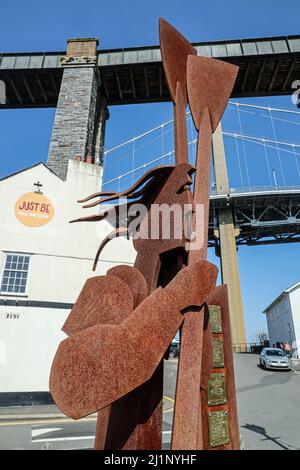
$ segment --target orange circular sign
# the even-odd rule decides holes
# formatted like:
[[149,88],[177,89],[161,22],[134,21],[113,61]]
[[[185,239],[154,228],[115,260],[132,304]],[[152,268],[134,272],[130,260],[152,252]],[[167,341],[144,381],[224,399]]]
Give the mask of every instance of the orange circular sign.
[[51,202],[47,197],[42,194],[33,192],[29,192],[22,195],[18,200],[15,205],[15,214],[18,220],[23,224],[29,227],[39,227],[44,225],[51,221],[54,215],[54,208]]

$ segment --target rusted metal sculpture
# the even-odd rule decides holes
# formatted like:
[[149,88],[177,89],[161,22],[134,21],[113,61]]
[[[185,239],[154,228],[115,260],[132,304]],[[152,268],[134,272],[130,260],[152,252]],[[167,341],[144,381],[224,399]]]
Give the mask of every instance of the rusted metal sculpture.
[[[236,78],[237,67],[214,59],[198,57],[195,48],[167,22],[160,20],[160,36],[163,64],[174,107],[175,137],[175,165],[152,169],[130,188],[122,192],[99,192],[79,202],[89,203],[83,207],[91,207],[121,198],[128,197],[127,210],[139,201],[147,210],[134,230],[129,223],[136,215],[132,214],[101,243],[95,258],[94,269],[104,246],[114,237],[122,235],[131,236],[137,255],[134,267],[117,266],[109,270],[105,276],[98,276],[87,280],[62,329],[69,337],[61,342],[53,362],[50,379],[50,389],[57,404],[63,412],[75,419],[98,412],[97,430],[95,444],[95,449],[161,449],[162,441],[163,357],[177,330],[181,327],[181,351],[178,373],[172,441],[172,449],[238,449],[238,434],[227,293],[226,286],[215,287],[218,269],[207,261],[207,246],[210,178],[211,136],[221,118]],[[170,235],[166,240],[162,235],[162,225],[157,221],[158,238],[152,239],[153,208],[162,204],[181,208],[181,233],[175,237],[175,226],[178,222],[173,216],[170,220]],[[196,207],[199,203],[204,209],[203,246],[194,251],[185,231],[185,207],[192,207],[191,228],[195,228]],[[188,102],[199,134],[196,168],[188,164],[188,150],[186,126],[186,108]],[[101,221],[114,211],[121,212],[122,205],[117,204],[103,211],[75,221]],[[193,172],[195,177],[193,194],[191,188]]]
[[171,97],[173,101],[174,111],[174,143],[176,163],[186,163],[188,159],[187,130],[186,123],[187,91],[187,59],[189,55],[197,55],[196,49],[177,31],[168,23],[164,20],[160,19],[159,23],[160,41],[162,60],[165,73]]

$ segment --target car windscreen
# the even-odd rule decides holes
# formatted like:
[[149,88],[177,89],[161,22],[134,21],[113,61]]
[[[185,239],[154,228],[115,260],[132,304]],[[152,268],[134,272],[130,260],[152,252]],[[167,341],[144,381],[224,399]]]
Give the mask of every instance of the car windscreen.
[[267,356],[286,356],[286,353],[284,351],[280,350],[267,350],[266,353]]

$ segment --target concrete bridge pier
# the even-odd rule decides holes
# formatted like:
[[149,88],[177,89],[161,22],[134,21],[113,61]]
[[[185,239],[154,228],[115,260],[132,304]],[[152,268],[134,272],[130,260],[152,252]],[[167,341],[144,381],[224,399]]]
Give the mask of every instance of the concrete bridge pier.
[[68,39],[67,54],[61,60],[64,69],[53,128],[48,158],[48,165],[60,178],[65,179],[69,159],[79,156],[84,160],[89,157],[88,161],[99,165],[103,164],[103,155],[105,126],[106,120],[109,116],[105,99],[101,92],[101,81],[97,63],[97,50],[98,40],[94,38]]
[[[228,208],[218,210],[218,229],[214,232],[219,239],[220,248],[221,266],[222,282],[228,285],[228,291],[230,311],[232,339],[233,344],[242,343],[246,343],[245,325],[244,324],[242,299],[240,281],[236,242],[237,230],[234,225],[232,209]],[[217,194],[229,194],[229,186],[224,146],[221,122],[213,135],[213,153],[215,177],[216,188]]]

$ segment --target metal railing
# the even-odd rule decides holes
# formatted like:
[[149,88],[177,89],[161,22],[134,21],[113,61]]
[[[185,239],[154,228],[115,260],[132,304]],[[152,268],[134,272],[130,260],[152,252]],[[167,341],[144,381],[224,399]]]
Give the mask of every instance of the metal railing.
[[260,354],[260,353],[264,347],[268,347],[268,343],[250,342],[252,343],[236,343],[232,345],[234,354],[235,353],[245,353]]
[[[300,185],[286,186],[279,185],[275,186],[267,185],[262,185],[262,186],[240,187],[233,187],[229,189],[229,195],[233,194],[254,193],[278,191],[295,191],[300,192]],[[211,195],[220,195],[214,187],[212,188],[211,189]]]

